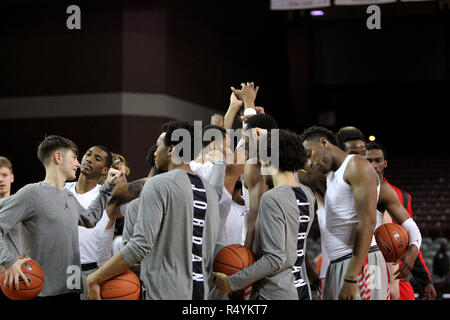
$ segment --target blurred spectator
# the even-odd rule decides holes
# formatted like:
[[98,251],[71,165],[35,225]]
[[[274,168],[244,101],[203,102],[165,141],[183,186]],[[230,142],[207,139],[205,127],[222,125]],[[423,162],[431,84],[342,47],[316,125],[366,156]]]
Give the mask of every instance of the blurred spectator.
[[446,243],[442,243],[440,249],[437,251],[433,261],[433,273],[439,277],[441,279],[443,279],[448,275],[449,271],[449,258],[446,252],[447,248],[447,244]]

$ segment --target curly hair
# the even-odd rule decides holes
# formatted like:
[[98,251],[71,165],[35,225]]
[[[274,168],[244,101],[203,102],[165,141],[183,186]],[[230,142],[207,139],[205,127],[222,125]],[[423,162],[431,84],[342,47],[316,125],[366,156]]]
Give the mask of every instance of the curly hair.
[[[191,148],[189,157],[189,161],[195,159],[198,154],[201,150],[195,150],[194,135],[194,126],[192,122],[182,121],[170,121],[162,125],[162,131],[166,133],[164,137],[164,144],[168,147],[173,146],[177,146],[184,139],[176,140],[173,137],[174,131],[180,129],[185,130],[189,133],[190,137],[190,144]],[[180,156],[184,158],[183,151],[184,150],[180,150]]]
[[347,126],[340,129],[336,134],[337,142],[338,140],[338,145],[340,149],[345,150],[345,143],[349,141],[356,141],[358,140],[365,141],[365,140],[364,136],[360,130],[355,127],[351,126]]
[[210,138],[211,139],[204,140],[204,136],[206,131],[213,129],[219,131],[222,136],[222,138],[225,138],[226,136],[226,129],[216,125],[206,125],[208,126],[204,126],[202,130],[202,148],[204,148],[209,145],[210,142],[215,141],[215,137],[216,138],[213,134]]
[[[306,155],[302,143],[300,136],[294,132],[287,129],[279,129],[278,134],[279,162],[278,169],[281,171],[294,171],[299,169],[303,167],[306,161]],[[273,154],[272,145],[272,139],[274,139],[274,131],[272,130],[268,136],[267,143],[268,149],[272,157]]]
[[267,114],[258,114],[254,116],[253,116],[246,121],[247,125],[247,129],[258,128],[260,128],[268,130],[275,129],[279,128],[277,123],[275,119],[271,116]]
[[338,144],[336,136],[333,132],[328,129],[324,127],[318,126],[313,126],[304,130],[300,136],[302,142],[313,139],[317,139],[317,140],[323,137],[329,141],[331,143],[336,146],[338,146]]

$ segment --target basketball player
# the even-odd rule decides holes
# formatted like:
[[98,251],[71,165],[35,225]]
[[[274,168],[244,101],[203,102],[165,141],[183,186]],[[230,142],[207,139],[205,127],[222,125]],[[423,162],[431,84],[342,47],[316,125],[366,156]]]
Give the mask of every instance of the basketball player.
[[[302,167],[304,162],[303,151],[299,137],[294,133],[287,130],[279,130],[279,167],[275,169],[271,163],[262,163],[261,167],[268,170],[260,171],[268,185],[273,185],[272,189],[266,192],[262,196],[255,228],[255,238],[253,250],[257,258],[256,262],[247,268],[228,277],[222,273],[214,273],[217,288],[227,293],[242,289],[249,285],[253,284],[252,299],[264,299],[279,300],[292,299],[296,300],[310,299],[310,293],[306,281],[302,277],[301,269],[304,265],[304,246],[314,213],[314,197],[310,189],[298,184],[294,176],[294,171]],[[270,150],[274,131],[268,134],[267,146]],[[254,129],[255,133],[264,136],[265,130]],[[271,150],[270,155],[275,150]]]
[[[412,221],[413,215],[411,205],[411,195],[390,184],[384,176],[384,171],[387,167],[386,152],[385,148],[378,143],[372,142],[367,145],[366,157],[371,163],[382,181],[382,186],[391,187],[398,198],[397,202],[403,211],[407,211],[408,216]],[[402,263],[402,267],[410,270],[415,279],[424,289],[425,300],[432,300],[436,298],[436,292],[434,288],[433,282],[420,250],[419,250],[414,260],[410,262],[403,260]],[[400,300],[414,300],[414,292],[411,284],[403,279],[404,277],[400,276],[400,284]],[[397,217],[393,216],[397,223],[401,223]],[[410,240],[412,236],[410,233]],[[388,212],[392,215],[391,211]]]
[[[80,168],[80,174],[78,180],[74,182],[66,183],[65,188],[72,192],[80,204],[87,209],[94,199],[98,196],[100,188],[107,176],[108,170],[111,167],[122,172],[122,176],[126,177],[126,170],[120,170],[118,155],[114,154],[106,147],[98,145],[90,148],[83,157]],[[108,260],[111,256],[111,249],[114,232],[114,226],[117,216],[116,214],[112,220],[104,210],[101,218],[94,228],[88,228],[78,225],[81,268],[81,272],[83,288],[83,292],[80,297],[81,300],[87,300],[87,291],[85,283],[87,276]]]
[[92,227],[98,222],[116,181],[122,175],[117,171],[110,168],[107,181],[100,189],[100,193],[88,209],[84,209],[78,202],[72,193],[64,189],[65,181],[76,179],[76,172],[80,165],[77,159],[78,149],[75,143],[68,139],[54,135],[46,137],[39,146],[37,152],[38,157],[44,166],[46,173],[45,180],[37,183],[29,184],[22,188],[14,195],[7,198],[0,210],[0,263],[5,269],[5,279],[4,284],[11,288],[19,288],[19,277],[29,286],[28,280],[21,271],[21,265],[30,258],[18,258],[8,248],[2,237],[21,221],[24,232],[23,243],[26,253],[40,264],[45,274],[44,286],[38,297],[46,297],[74,299],[79,300],[80,286],[71,282],[80,266],[77,223]]
[[[11,195],[11,185],[14,181],[14,177],[12,164],[8,158],[0,156],[0,208],[2,207],[2,203]],[[4,235],[4,239],[9,248],[14,255],[18,256],[22,253],[20,231],[18,225],[11,229],[8,233]],[[2,294],[0,291],[0,297]]]
[[[409,283],[402,279],[407,276],[410,271],[414,270],[414,266],[417,262],[418,246],[420,247],[421,238],[419,229],[406,210],[399,200],[403,196],[398,192],[396,193],[391,185],[385,181],[384,176],[379,174],[384,167],[384,162],[378,158],[371,161],[380,178],[380,193],[377,208],[377,221],[376,228],[385,223],[390,223],[394,219],[396,223],[402,224],[409,220],[406,224],[410,227],[407,229],[410,239],[417,239],[416,246],[410,246],[401,259],[402,263],[401,269],[399,269],[398,264],[387,263],[390,273],[390,282],[391,298],[405,300],[407,296],[410,299],[414,299],[414,293]],[[340,129],[337,134],[340,147],[349,154],[358,154],[366,156],[366,150],[364,137],[361,131],[354,127],[349,126]],[[426,280],[425,286],[429,285],[431,279],[428,272],[422,267],[418,277]],[[379,148],[378,155],[384,152]],[[429,290],[431,297],[433,293]],[[415,242],[411,240],[411,245]]]
[[[9,159],[5,157],[0,156],[0,208],[2,207],[2,203],[5,199],[11,195],[11,185],[14,181],[13,167]],[[4,240],[8,247],[14,255],[19,256],[22,250],[21,247],[21,240],[19,226],[17,225],[4,235]],[[0,301],[5,300],[9,300],[3,293],[0,289]]]
[[[218,198],[216,190],[204,179],[193,173],[186,158],[194,159],[194,128],[192,124],[184,121],[175,121],[168,124],[165,131],[158,139],[155,155],[157,168],[168,171],[152,178],[147,181],[141,193],[139,211],[133,235],[125,246],[103,266],[87,278],[89,299],[100,299],[100,283],[125,271],[137,262],[141,261],[141,277],[144,299],[206,299],[211,283],[211,275],[215,244],[219,227]],[[180,143],[174,138],[173,133],[177,128],[189,132],[191,152],[187,154],[183,148],[179,149]],[[185,159],[180,162],[180,155]]]
[[[325,245],[331,262],[327,272],[323,295],[323,299],[343,299],[347,300],[362,299],[386,299],[389,294],[388,289],[388,277],[384,259],[376,244],[373,234],[376,221],[376,208],[379,191],[379,182],[376,173],[367,161],[359,156],[349,155],[337,147],[337,140],[335,134],[325,128],[314,126],[305,130],[302,134],[303,145],[308,159],[306,164],[310,171],[327,175],[327,188],[325,196],[326,218],[326,230],[328,234]],[[370,277],[372,282],[368,283]]]
[[364,136],[360,130],[355,127],[351,126],[341,128],[336,134],[336,137],[338,142],[338,146],[349,154],[358,154],[364,156],[366,151],[365,146],[365,141]]

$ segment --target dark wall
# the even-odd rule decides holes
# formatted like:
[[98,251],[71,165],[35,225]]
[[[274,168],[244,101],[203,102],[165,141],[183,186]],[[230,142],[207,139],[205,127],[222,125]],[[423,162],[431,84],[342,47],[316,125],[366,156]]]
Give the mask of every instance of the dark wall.
[[305,109],[308,125],[316,124],[319,112],[334,111],[336,115],[336,123],[330,129],[337,130],[342,126],[353,125],[361,129],[367,135],[374,134],[380,143],[385,144],[391,151],[391,156],[402,156],[406,154],[429,153],[448,153],[440,147],[438,137],[447,136],[446,120],[443,114],[450,104],[449,60],[449,14],[436,8],[433,14],[418,14],[402,16],[382,16],[382,30],[367,30],[365,23],[366,15],[362,7],[356,7],[354,11],[360,10],[359,18],[346,19],[315,20],[309,17],[294,19],[290,25],[290,42],[291,78],[304,89],[295,90],[295,83],[290,85],[295,109]]

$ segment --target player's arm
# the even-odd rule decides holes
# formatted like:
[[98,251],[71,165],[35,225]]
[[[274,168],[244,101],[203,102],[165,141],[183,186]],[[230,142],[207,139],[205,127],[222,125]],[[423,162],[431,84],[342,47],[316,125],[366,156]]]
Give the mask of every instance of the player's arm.
[[395,192],[391,186],[384,182],[381,184],[380,197],[380,201],[388,212],[394,221],[403,226],[408,226],[405,228],[408,232],[410,240],[409,247],[401,258],[402,264],[395,272],[394,275],[397,279],[406,277],[413,268],[418,252],[420,244],[416,241],[417,237],[421,237],[419,229],[407,211],[400,202]]
[[234,292],[244,288],[249,285],[258,281],[279,271],[285,262],[286,258],[285,237],[286,222],[283,215],[278,206],[272,198],[264,197],[261,200],[260,218],[261,248],[263,254],[254,264],[228,277],[224,274],[220,273],[213,273],[217,288],[227,293]]
[[164,193],[168,190],[164,187],[160,188],[154,183],[154,179],[150,179],[145,185],[140,196],[140,202],[138,214],[136,221],[133,235],[126,245],[99,269],[90,275],[87,279],[88,295],[90,299],[96,300],[100,299],[100,285],[105,281],[123,272],[147,256],[157,237],[160,229],[163,215],[164,202],[162,193]]
[[356,299],[356,288],[357,284],[350,281],[357,281],[357,277],[368,254],[374,232],[376,221],[377,199],[377,187],[378,179],[375,171],[365,159],[358,157],[354,157],[350,161],[344,173],[344,180],[352,186],[355,203],[355,207],[359,222],[358,222],[352,256],[345,276],[345,280],[338,299]]
[[[101,218],[102,215],[107,206],[108,202],[111,198],[112,192],[114,188],[116,183],[123,179],[125,179],[123,174],[120,171],[113,168],[110,168],[108,172],[107,181],[100,187],[99,194],[92,202],[89,207],[85,209],[78,203],[79,220],[79,224],[89,228],[94,227]],[[107,212],[108,216],[109,216],[108,210]]]
[[24,281],[27,286],[29,285],[28,279],[22,272],[21,267],[23,263],[29,260],[29,258],[17,258],[9,249],[4,239],[4,236],[21,221],[28,219],[32,216],[35,205],[35,199],[36,195],[32,186],[28,185],[18,191],[16,194],[9,197],[2,202],[2,206],[0,210],[0,267],[5,268],[5,276],[3,284],[10,288],[19,288],[19,281]]
[[233,91],[230,97],[230,104],[224,117],[224,123],[223,127],[226,129],[231,129],[238,113],[239,113],[239,111],[243,106],[243,102],[237,98]]
[[260,169],[259,164],[252,163],[251,159],[245,164],[244,175],[244,181],[249,193],[249,212],[246,217],[247,234],[244,245],[249,248],[252,248],[254,239],[255,227],[256,220],[258,215],[259,205],[260,200],[263,193],[267,191],[267,187],[260,173]]

